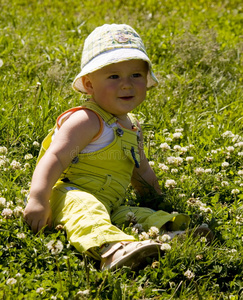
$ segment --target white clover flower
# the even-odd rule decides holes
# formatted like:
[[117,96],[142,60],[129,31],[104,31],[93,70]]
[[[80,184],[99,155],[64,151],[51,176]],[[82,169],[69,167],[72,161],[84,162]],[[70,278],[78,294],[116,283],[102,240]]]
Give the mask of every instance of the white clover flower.
[[170,241],[171,240],[171,236],[167,234],[163,234],[163,235],[159,237],[159,240],[164,243]]
[[221,164],[222,168],[226,168],[230,165],[229,164],[228,162],[224,162]]
[[190,280],[194,278],[195,276],[195,274],[191,271],[188,269],[184,274],[185,277]]
[[5,157],[1,157],[3,158],[0,158],[0,167],[5,167],[8,163],[9,160]]
[[134,234],[138,234],[138,232],[139,232],[137,228],[133,227],[132,228],[132,233]]
[[161,143],[160,146],[160,148],[164,151],[170,150],[172,148],[166,143]]
[[189,156],[185,158],[188,163],[191,163],[194,159],[194,157],[190,156]]
[[16,206],[13,211],[14,215],[17,217],[22,216],[24,211],[24,209],[20,206]]
[[243,156],[243,152],[238,152],[238,156]]
[[201,210],[206,207],[206,204],[200,201],[200,198],[191,198],[187,200],[187,204],[190,206],[195,207],[197,207]]
[[21,169],[21,165],[18,161],[14,160],[13,160],[10,165],[11,166],[13,170]]
[[229,186],[229,182],[227,181],[222,181],[221,184],[222,187],[226,187]]
[[174,157],[170,156],[172,157],[167,157],[167,162],[170,164],[174,164],[175,158],[176,157]]
[[216,179],[219,181],[223,179],[223,174],[220,172],[216,174]]
[[26,154],[24,157],[25,160],[29,160],[33,158],[33,155],[31,154]]
[[8,201],[6,204],[7,209],[8,208],[12,206],[13,206],[13,202],[12,201]]
[[154,137],[154,133],[153,132],[149,132],[148,137],[149,139],[153,139]]
[[188,180],[191,180],[191,177],[183,174],[180,179],[181,182],[184,182]]
[[6,147],[2,146],[0,148],[0,154],[4,155],[8,153],[8,149]]
[[205,207],[205,205],[203,202],[204,205],[203,206],[199,206],[199,210],[205,213],[212,213],[212,209],[208,207]]
[[34,147],[39,147],[41,145],[36,141],[34,141],[33,144]]
[[158,163],[160,164],[158,165],[160,169],[164,171],[165,172],[169,170],[169,167],[166,165],[162,163]]
[[167,243],[162,243],[160,249],[163,251],[167,252],[171,250],[171,246]]
[[21,239],[25,239],[26,237],[25,233],[17,233],[17,237]]
[[234,189],[230,192],[234,195],[239,194],[241,192],[237,189]]
[[138,232],[136,233],[143,232],[143,228],[141,224],[138,223],[134,225],[133,228],[134,229]]
[[204,173],[211,174],[212,173],[212,169],[209,168],[204,170],[206,172]]
[[177,184],[175,180],[171,179],[167,179],[165,183],[165,187],[168,188],[172,189],[176,187]]
[[172,121],[171,122],[172,124],[177,122],[177,120],[178,119],[174,118],[170,120]]
[[22,274],[21,273],[18,273],[14,276],[18,278],[22,277]]
[[234,147],[243,148],[243,142],[239,142],[235,144],[234,143]]
[[224,132],[221,136],[224,138],[233,138],[234,136],[234,135],[231,131],[228,131]]
[[188,148],[186,147],[181,147],[180,151],[183,155],[184,154],[188,151]]
[[148,240],[149,238],[149,237],[148,233],[144,232],[142,232],[139,236],[139,240],[142,240],[140,241],[144,240]]
[[29,193],[29,190],[23,189],[21,189],[21,194],[26,195]]
[[242,139],[242,137],[236,134],[232,139],[232,142],[237,143],[235,142],[240,142]]
[[176,145],[172,148],[176,151],[180,151],[181,150],[181,146],[180,145]]
[[0,197],[0,207],[2,207],[6,206],[7,200],[6,202],[6,198],[2,197]]
[[206,127],[208,127],[208,129],[216,127],[212,124],[210,124]]
[[28,163],[26,163],[25,162],[24,167],[25,170],[30,168],[32,166]]
[[80,297],[82,300],[84,295],[85,297],[89,295],[90,294],[90,290],[82,290],[84,291],[80,291],[77,293],[75,298],[79,299]]
[[232,152],[234,152],[235,148],[232,146],[228,146],[230,147],[226,147],[226,150],[231,153]]
[[171,173],[178,173],[178,169],[172,168],[171,171]]
[[175,157],[174,162],[174,163],[176,166],[180,166],[183,162],[183,158],[179,157]]
[[183,135],[181,132],[177,132],[173,133],[173,139],[181,139]]
[[195,175],[201,175],[205,173],[205,170],[201,167],[197,168],[193,171],[197,174]]
[[186,195],[182,193],[182,194],[177,195],[181,198],[184,198]]
[[152,238],[156,238],[157,237],[159,233],[159,229],[157,227],[154,226],[150,227],[150,228],[148,232],[149,237]]
[[180,166],[183,162],[183,158],[179,157],[175,157],[171,156],[172,157],[167,157],[167,162],[172,165]]
[[43,287],[40,287],[36,289],[36,293],[41,294],[42,294],[46,291],[45,290]]
[[155,162],[153,161],[149,161],[149,165],[152,166],[156,165],[155,164]]
[[13,285],[17,283],[17,280],[14,278],[9,278],[8,280],[7,278],[6,284],[9,285]]
[[56,240],[52,240],[46,244],[46,246],[51,252],[51,253],[55,255],[56,254],[60,253],[63,249],[63,245],[61,241],[60,240],[54,241]]
[[205,243],[207,242],[207,238],[204,236],[200,238],[200,242]]
[[175,132],[183,132],[185,130],[182,128],[177,128],[179,129],[175,129]]
[[243,176],[243,170],[239,170],[238,173],[239,176]]
[[11,217],[13,213],[13,211],[11,209],[7,208],[3,209],[3,210],[1,214],[3,217],[7,218],[11,218]]
[[165,140],[167,142],[172,142],[172,138],[168,137],[166,137]]

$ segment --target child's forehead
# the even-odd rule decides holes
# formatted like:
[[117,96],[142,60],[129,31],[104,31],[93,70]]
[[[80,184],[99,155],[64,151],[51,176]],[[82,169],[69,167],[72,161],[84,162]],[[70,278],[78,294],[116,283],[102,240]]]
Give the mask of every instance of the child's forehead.
[[132,60],[128,60],[111,64],[103,67],[99,70],[106,72],[106,71],[109,72],[113,70],[115,71],[118,70],[140,70],[142,71],[146,69],[147,71],[148,67],[148,63],[146,61],[138,59],[134,59]]

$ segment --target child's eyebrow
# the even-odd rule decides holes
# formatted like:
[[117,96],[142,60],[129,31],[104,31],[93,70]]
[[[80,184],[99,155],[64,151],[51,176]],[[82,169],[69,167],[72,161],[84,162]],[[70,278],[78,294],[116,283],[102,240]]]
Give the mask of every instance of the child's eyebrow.
[[[135,68],[129,71],[132,73],[135,73],[146,72],[148,71],[144,68]],[[119,69],[120,70],[116,69],[112,69],[108,70],[105,72],[106,74],[115,73],[122,73],[123,71]]]

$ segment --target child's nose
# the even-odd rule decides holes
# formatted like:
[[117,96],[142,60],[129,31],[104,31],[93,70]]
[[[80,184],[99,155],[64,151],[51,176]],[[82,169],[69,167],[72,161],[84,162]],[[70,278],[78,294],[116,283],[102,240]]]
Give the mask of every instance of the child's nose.
[[132,87],[132,80],[129,78],[124,78],[122,81],[122,88],[124,89],[128,89]]

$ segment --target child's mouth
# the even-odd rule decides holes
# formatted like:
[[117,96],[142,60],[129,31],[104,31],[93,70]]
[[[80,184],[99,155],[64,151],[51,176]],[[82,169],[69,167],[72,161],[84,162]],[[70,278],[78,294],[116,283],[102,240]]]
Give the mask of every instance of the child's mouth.
[[121,99],[127,101],[133,99],[133,96],[126,96],[122,97],[118,97]]

